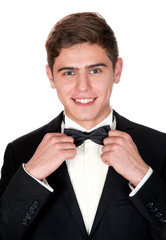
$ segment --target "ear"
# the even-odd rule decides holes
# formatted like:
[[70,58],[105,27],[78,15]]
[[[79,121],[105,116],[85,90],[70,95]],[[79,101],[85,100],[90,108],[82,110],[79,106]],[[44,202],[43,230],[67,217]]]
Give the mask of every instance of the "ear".
[[49,80],[52,88],[55,89],[56,87],[56,86],[52,72],[49,66],[47,64],[46,66],[46,73]]
[[115,66],[115,76],[114,83],[116,83],[116,84],[120,82],[120,79],[123,67],[123,62],[122,58],[118,58],[118,59]]

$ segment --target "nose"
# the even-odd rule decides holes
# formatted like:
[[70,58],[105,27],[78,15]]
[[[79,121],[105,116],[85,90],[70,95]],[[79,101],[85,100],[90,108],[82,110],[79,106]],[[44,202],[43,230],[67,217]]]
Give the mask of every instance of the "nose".
[[79,74],[77,81],[77,87],[80,92],[85,92],[91,89],[91,84],[90,80],[88,76],[88,73],[84,72],[83,72]]

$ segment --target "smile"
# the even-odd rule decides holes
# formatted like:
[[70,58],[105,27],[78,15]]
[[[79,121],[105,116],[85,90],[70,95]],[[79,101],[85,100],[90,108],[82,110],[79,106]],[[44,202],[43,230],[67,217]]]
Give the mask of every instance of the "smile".
[[86,99],[76,99],[72,98],[74,101],[79,103],[86,104],[94,101],[96,98]]

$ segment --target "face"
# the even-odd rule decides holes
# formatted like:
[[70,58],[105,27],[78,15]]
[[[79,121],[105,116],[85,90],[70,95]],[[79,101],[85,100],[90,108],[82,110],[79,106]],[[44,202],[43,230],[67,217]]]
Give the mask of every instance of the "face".
[[77,44],[71,47],[62,49],[59,56],[55,60],[53,68],[53,74],[48,66],[46,66],[47,75],[50,81],[52,88],[56,88],[58,96],[64,107],[67,116],[85,128],[90,129],[99,123],[103,120],[109,115],[111,110],[109,101],[114,83],[119,83],[122,70],[122,59],[119,58],[117,62],[114,71],[113,69],[111,60],[108,57],[106,52],[103,48],[96,44],[83,43],[81,44]]

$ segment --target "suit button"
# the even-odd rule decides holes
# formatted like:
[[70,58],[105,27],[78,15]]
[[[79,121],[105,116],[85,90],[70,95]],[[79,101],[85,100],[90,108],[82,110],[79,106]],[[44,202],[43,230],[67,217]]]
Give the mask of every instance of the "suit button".
[[26,219],[31,220],[32,215],[30,214],[32,213],[26,213]]
[[29,213],[34,214],[35,210],[35,208],[34,207],[30,207],[28,211]]
[[22,221],[22,225],[26,226],[28,224],[28,220],[25,218],[23,218]]
[[148,201],[147,206],[149,209],[153,208],[154,204],[153,202],[149,202]]
[[34,201],[32,205],[35,209],[36,208],[39,206],[39,202],[38,201]]
[[162,223],[166,223],[166,219],[163,217],[158,220]]
[[155,207],[152,207],[150,210],[151,212],[155,213],[159,210]]
[[157,212],[155,215],[156,218],[161,218],[162,217],[162,213],[161,212]]

